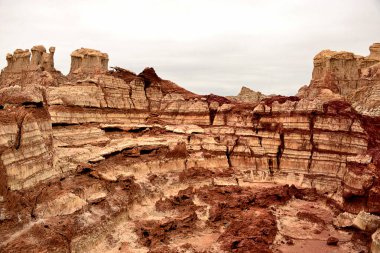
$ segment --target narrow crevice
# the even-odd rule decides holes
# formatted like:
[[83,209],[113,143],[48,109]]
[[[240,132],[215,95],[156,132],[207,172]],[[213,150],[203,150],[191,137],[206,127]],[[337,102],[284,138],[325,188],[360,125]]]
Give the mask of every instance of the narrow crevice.
[[36,197],[35,197],[33,205],[31,212],[31,218],[34,219],[36,218],[35,210],[39,199],[43,192],[47,187],[46,185],[45,187],[43,187]]
[[144,149],[140,150],[140,155],[143,155],[150,154],[155,151],[157,150],[155,149]]
[[[0,196],[6,196],[8,191],[8,178],[6,172],[6,170],[2,160],[0,158]],[[0,148],[0,157],[1,157],[3,149],[2,151]]]
[[[132,98],[132,88],[130,87],[129,93],[129,97],[132,104],[133,108],[136,108],[135,104]],[[145,94],[146,96],[146,91]],[[145,88],[144,89],[145,91]]]
[[256,134],[258,134],[259,129],[259,125],[261,117],[262,117],[261,115],[257,113],[253,113],[252,122],[254,129]]
[[351,119],[351,122],[349,128],[349,133],[352,134],[352,128],[355,121],[355,119]]
[[47,97],[47,93],[46,89],[41,89],[42,96],[43,100],[43,104],[48,105]]
[[273,176],[274,172],[273,167],[273,160],[274,159],[270,158],[268,160],[268,169],[271,176]]
[[100,129],[105,130],[103,131],[107,133],[110,132],[123,132],[123,129],[122,129],[118,127],[104,127]]
[[122,153],[124,151],[122,150],[118,151],[115,151],[108,154],[103,155],[104,158],[107,159],[113,156],[115,156]]
[[65,123],[61,122],[63,123],[52,123],[52,127],[63,127],[70,126],[79,125],[81,124],[71,123]]
[[97,84],[96,82],[97,88],[98,86],[101,90],[104,96],[104,100],[106,104],[106,107],[108,107],[108,102],[107,100],[108,96],[104,86],[100,84],[100,79],[99,77]]
[[226,148],[226,155],[228,164],[231,169],[232,165],[230,155],[231,154],[228,145]]
[[143,132],[148,130],[150,128],[144,127],[140,127],[132,128],[128,130],[124,130],[122,127],[114,126],[108,126],[106,127],[101,127],[102,130],[107,133],[118,132],[124,132],[124,131],[132,133],[138,133]]
[[23,130],[21,129],[23,129],[23,125],[25,118],[25,114],[21,116],[23,117],[17,121],[18,129],[16,137],[15,145],[14,146],[17,151],[20,148],[21,144],[22,135]]
[[239,137],[235,140],[234,144],[233,144],[231,149],[229,149],[228,145],[226,148],[226,155],[229,167],[231,168],[232,166],[231,158],[231,154],[232,154],[235,148],[239,141]]
[[144,127],[140,127],[132,129],[131,129],[126,132],[134,133],[138,133],[143,132],[148,130],[150,128]]
[[[209,115],[210,125],[213,125],[217,112],[218,108],[225,104],[229,104],[230,102],[230,100],[224,97],[219,96],[212,94],[210,94],[206,96],[206,100],[208,105],[209,111]],[[227,122],[227,119],[225,114],[223,111],[223,119],[225,126]],[[218,104],[217,105],[217,106],[214,105]]]
[[217,113],[217,110],[215,109],[209,109],[209,113],[210,125],[213,125],[213,123]]
[[148,108],[147,108],[149,112],[151,109],[151,102],[147,94],[147,88],[149,87],[150,83],[148,85],[145,81],[144,84],[144,93],[148,103]]
[[310,173],[312,162],[313,155],[315,151],[316,147],[315,143],[314,142],[314,128],[316,113],[314,112],[313,111],[309,117],[309,122],[310,136],[310,140],[311,148],[310,155],[308,163],[308,168],[307,166],[308,172],[309,173]]
[[122,153],[127,150],[131,150],[133,148],[126,148],[124,149],[123,149],[112,152],[111,153],[102,155],[105,159],[107,159],[111,157],[115,156]]
[[24,102],[23,101],[22,106],[29,108],[41,108],[43,107],[43,103],[42,101],[38,102],[32,102],[26,101],[28,102]]
[[86,175],[90,174],[94,170],[91,165],[90,163],[88,164],[83,166],[79,166],[78,164],[76,171],[75,169],[76,174],[81,175]]
[[280,164],[281,158],[285,148],[284,134],[282,131],[280,134],[280,145],[278,146],[278,150],[276,155],[277,161],[277,169],[280,170]]

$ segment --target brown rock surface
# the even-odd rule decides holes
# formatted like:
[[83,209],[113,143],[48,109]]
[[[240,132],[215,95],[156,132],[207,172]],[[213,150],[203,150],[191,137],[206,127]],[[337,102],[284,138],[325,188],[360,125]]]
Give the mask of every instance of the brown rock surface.
[[84,73],[82,74],[93,73],[105,73],[108,69],[108,55],[97,50],[85,48],[81,48],[76,50],[72,52],[71,57],[71,63],[70,74],[77,74]]
[[8,66],[2,71],[10,73],[20,73],[26,71],[43,70],[50,71],[54,71],[54,56],[55,48],[50,46],[48,54],[46,51],[45,47],[41,45],[38,46],[34,46],[31,50],[32,51],[19,49],[15,50],[13,54],[8,54],[6,57]]
[[329,237],[327,240],[327,245],[337,246],[336,245],[338,244],[339,240],[338,238],[334,237]]
[[357,111],[365,115],[376,116],[380,116],[379,105],[379,96],[380,74],[379,68],[380,64],[380,43],[375,43],[369,47],[370,55],[366,57],[355,55],[349,52],[339,52],[328,50],[323,50],[314,57],[314,67],[311,82],[309,86],[305,86],[300,89],[297,95],[303,98],[316,99],[314,98],[334,97],[339,98],[340,96],[348,100]]
[[[108,72],[108,55],[96,50],[80,49],[73,52],[70,75],[64,76],[54,69],[53,60],[54,48],[48,54],[42,46],[32,47],[32,53],[20,49],[8,57],[8,64],[0,76],[0,252],[117,252],[243,252],[300,252],[318,247],[328,250],[327,241],[330,236],[338,238],[337,252],[367,252],[370,235],[351,227],[350,221],[338,219],[334,222],[350,232],[334,226],[333,219],[340,211],[380,213],[380,187],[378,171],[380,167],[380,137],[377,99],[378,73],[377,46],[375,43],[368,58],[345,52],[323,51],[315,57],[312,84],[300,90],[300,97],[273,96],[246,102],[214,95],[197,95],[159,77],[152,68],[146,68],[139,74],[117,67]],[[374,97],[369,101],[359,102],[365,96]]]
[[268,97],[260,92],[254,91],[247,87],[243,86],[237,96],[228,96],[227,98],[231,99],[232,100],[244,102],[258,103],[259,102],[263,99]]
[[370,51],[370,53],[369,58],[372,59],[376,60],[380,60],[380,43],[375,43],[371,45],[369,49]]

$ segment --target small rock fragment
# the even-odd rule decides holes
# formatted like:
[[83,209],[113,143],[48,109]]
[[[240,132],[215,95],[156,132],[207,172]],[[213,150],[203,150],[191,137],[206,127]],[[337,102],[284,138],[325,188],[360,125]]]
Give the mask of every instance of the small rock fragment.
[[329,237],[327,240],[327,245],[336,246],[337,246],[337,245],[339,241],[339,239],[335,237]]

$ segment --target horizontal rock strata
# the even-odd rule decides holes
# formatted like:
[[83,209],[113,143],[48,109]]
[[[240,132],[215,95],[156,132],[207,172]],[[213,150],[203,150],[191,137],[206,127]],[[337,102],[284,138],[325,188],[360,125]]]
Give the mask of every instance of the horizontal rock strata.
[[[362,114],[372,116],[380,116],[379,111],[379,95],[380,73],[379,69],[380,63],[379,48],[379,43],[375,43],[370,46],[370,55],[366,57],[356,55],[349,52],[338,52],[329,50],[325,50],[321,52],[314,57],[314,67],[311,82],[309,86],[302,87],[298,92],[298,96],[313,99],[317,97],[326,99],[328,96],[333,97],[332,93],[338,98],[341,96],[349,100],[355,109]],[[330,91],[332,94],[326,96]]]
[[[362,210],[380,214],[380,191],[377,171],[380,165],[379,150],[379,119],[375,117],[378,107],[376,102],[360,103],[360,97],[376,97],[378,46],[373,44],[370,57],[360,57],[344,52],[323,51],[315,57],[312,85],[300,91],[299,97],[271,96],[247,103],[215,95],[196,95],[158,76],[151,67],[138,74],[117,67],[108,72],[108,55],[97,50],[80,49],[73,52],[71,70],[67,77],[54,70],[52,48],[49,55],[43,47],[33,47],[31,60],[29,51],[17,51],[9,58],[8,65],[0,77],[0,220],[15,221],[15,215],[11,210],[13,198],[20,200],[18,193],[27,192],[33,201],[28,201],[28,214],[22,214],[25,224],[33,220],[67,216],[79,219],[76,215],[109,198],[107,206],[80,218],[86,224],[83,229],[92,230],[107,212],[117,215],[138,195],[151,190],[158,185],[164,185],[170,193],[172,184],[176,195],[183,182],[190,182],[199,188],[203,185],[233,185],[241,187],[263,184],[294,185],[298,188],[311,188],[335,201],[342,209],[357,213]],[[157,226],[183,223],[194,227],[198,216],[193,213],[187,213],[177,219],[164,222],[160,225],[153,222],[134,224],[144,230],[157,232]],[[222,248],[231,249],[235,233],[232,226],[224,232],[231,240],[222,244]],[[91,243],[72,245],[80,235],[70,236],[71,247],[86,249]],[[273,243],[276,230],[272,230],[268,240]],[[262,216],[272,220],[276,219],[265,211]],[[151,243],[148,235],[142,242],[145,246]],[[44,191],[45,187],[55,191],[54,196]],[[354,108],[343,97],[353,99]],[[12,232],[18,230],[7,225]],[[69,220],[79,225],[79,220]]]

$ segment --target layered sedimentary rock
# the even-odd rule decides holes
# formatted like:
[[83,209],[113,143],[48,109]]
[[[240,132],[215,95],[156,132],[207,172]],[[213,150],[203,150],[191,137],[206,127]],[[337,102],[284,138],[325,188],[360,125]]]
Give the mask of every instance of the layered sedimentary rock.
[[72,52],[71,57],[71,65],[70,74],[89,73],[105,73],[108,69],[108,55],[97,50],[89,49],[85,48],[81,48]]
[[1,131],[1,151],[2,174],[5,178],[6,184],[1,185],[3,194],[7,187],[10,190],[17,190],[30,187],[45,179],[59,175],[59,171],[56,171],[54,164],[55,159],[54,155],[51,120],[48,111],[44,108],[7,108],[0,111],[2,122]]
[[[6,93],[13,92],[13,96],[6,95],[7,99],[15,101],[14,97],[17,96],[19,103],[22,96],[24,98],[29,96],[29,93],[35,94],[34,90],[39,89],[42,87],[55,86],[65,81],[66,77],[54,68],[54,59],[55,47],[50,47],[48,53],[44,46],[38,45],[40,46],[35,46],[30,50],[26,49],[26,50],[19,49],[15,50],[13,54],[8,54],[6,58],[7,60],[7,66],[1,71],[0,80],[0,89],[7,87],[10,89]],[[2,89],[0,99],[4,101],[4,91]],[[39,93],[41,97],[44,93],[40,91]]]
[[31,53],[28,49],[24,50],[20,49],[15,50],[13,54],[8,54],[6,58],[7,60],[7,66],[4,70],[4,72],[13,73],[19,73],[25,71],[33,71],[41,69],[42,70],[52,71],[56,69],[54,69],[54,58],[55,47],[50,47],[47,53],[44,46],[38,45],[40,46],[35,46],[31,49]]
[[369,49],[370,49],[370,54],[368,58],[376,60],[380,60],[380,43],[375,43],[371,45]]
[[325,97],[327,91],[333,93],[337,98],[340,96],[348,100],[358,112],[365,115],[374,116],[380,116],[378,108],[379,102],[379,96],[376,96],[379,92],[380,77],[379,72],[380,61],[379,52],[379,43],[375,43],[370,46],[370,55],[366,57],[356,55],[349,52],[339,52],[328,50],[323,50],[314,57],[314,67],[312,76],[312,80],[309,86],[302,87],[298,92],[298,96],[304,98],[309,98],[313,99],[317,97]]
[[[41,46],[32,48],[32,61],[28,51],[17,51],[0,77],[0,214],[2,243],[0,247],[4,252],[43,250],[54,251],[54,240],[60,252],[104,252],[118,247],[135,252],[161,252],[183,247],[187,232],[206,229],[205,234],[192,234],[200,240],[210,240],[210,245],[200,250],[192,240],[186,241],[194,252],[210,251],[215,252],[229,251],[244,252],[253,247],[259,252],[270,252],[270,244],[280,248],[281,241],[298,237],[288,231],[289,223],[281,214],[298,222],[308,222],[319,224],[319,231],[331,230],[333,211],[317,212],[311,217],[280,208],[274,213],[269,210],[269,205],[282,206],[293,197],[301,200],[292,204],[308,209],[304,201],[310,198],[333,201],[339,208],[355,213],[363,210],[380,214],[380,189],[377,171],[380,165],[379,147],[380,139],[378,118],[374,117],[379,109],[373,100],[364,103],[359,99],[366,95],[377,99],[378,47],[375,43],[371,48],[371,55],[365,58],[344,52],[323,51],[315,57],[312,84],[300,91],[300,97],[271,96],[247,103],[215,95],[197,95],[159,77],[152,68],[146,68],[139,74],[117,67],[108,72],[108,55],[99,51],[83,48],[73,52],[70,74],[66,77],[55,71],[52,62],[53,51],[47,55]],[[341,252],[358,252],[361,247],[346,243]],[[313,216],[323,215],[330,218],[325,225]],[[171,233],[174,226],[183,239]],[[352,99],[354,107],[361,109],[356,111],[346,99]],[[265,238],[258,244],[251,238]],[[222,228],[223,222],[232,225],[226,229]],[[121,232],[111,231],[116,225]],[[264,226],[270,229],[264,231],[257,229]],[[304,235],[300,235],[299,242],[305,241]],[[240,226],[246,226],[247,230],[239,231]],[[214,198],[207,198],[208,191]],[[256,217],[265,221],[256,222]]]
[[251,90],[251,89],[244,86],[243,86],[237,96],[230,96],[226,97],[228,98],[235,101],[249,102],[256,103],[260,102],[263,99],[268,97],[260,92]]

